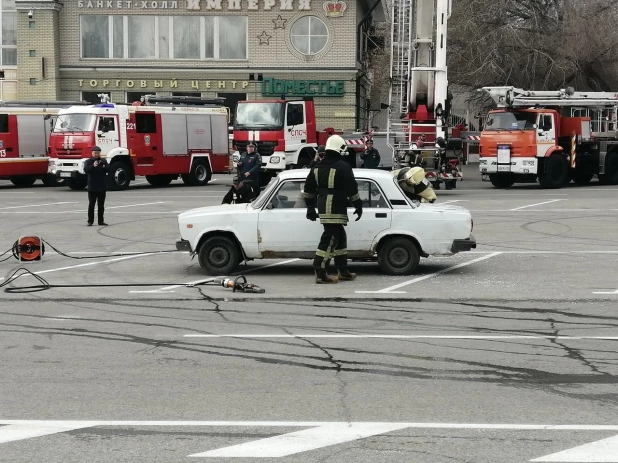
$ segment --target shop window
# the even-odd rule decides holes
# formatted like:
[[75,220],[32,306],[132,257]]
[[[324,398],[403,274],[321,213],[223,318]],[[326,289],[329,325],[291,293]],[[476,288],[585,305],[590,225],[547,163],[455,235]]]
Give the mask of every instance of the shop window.
[[8,115],[6,114],[0,114],[0,133],[7,133],[9,132]]
[[218,93],[217,97],[225,98],[224,105],[229,108],[230,112],[230,125],[233,125],[235,120],[236,108],[238,102],[247,100],[247,93]]
[[155,114],[151,113],[138,113],[135,115],[136,127],[136,133],[156,133],[156,119]]
[[320,19],[314,16],[305,16],[300,18],[293,24],[290,32],[292,44],[297,51],[306,55],[313,55],[322,51],[326,46],[328,39],[328,29],[324,22]]
[[[101,102],[100,92],[81,92],[82,94],[82,101],[85,101],[91,104],[100,104]],[[106,93],[104,94],[110,97],[110,93]]]
[[126,92],[126,103],[130,104],[134,102],[140,102],[142,97],[145,96],[146,92]]
[[185,59],[200,60],[209,59],[234,60],[247,58],[247,33],[248,21],[246,16],[196,16],[192,15],[178,16],[122,15],[81,15],[81,58],[130,59]]
[[199,92],[172,92],[172,96],[175,97],[201,97],[201,93]]

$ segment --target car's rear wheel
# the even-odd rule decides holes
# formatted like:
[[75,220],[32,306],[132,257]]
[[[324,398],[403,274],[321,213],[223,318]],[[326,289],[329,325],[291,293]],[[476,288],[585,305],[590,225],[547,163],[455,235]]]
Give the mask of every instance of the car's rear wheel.
[[412,273],[418,268],[420,261],[420,254],[417,245],[410,239],[403,237],[393,237],[387,239],[380,247],[378,251],[378,265],[381,271],[388,275],[407,275]]
[[236,243],[230,238],[223,236],[218,236],[207,239],[200,248],[198,254],[198,260],[201,268],[207,271],[208,274],[215,275],[219,275],[223,276],[232,273],[240,261],[240,251]]

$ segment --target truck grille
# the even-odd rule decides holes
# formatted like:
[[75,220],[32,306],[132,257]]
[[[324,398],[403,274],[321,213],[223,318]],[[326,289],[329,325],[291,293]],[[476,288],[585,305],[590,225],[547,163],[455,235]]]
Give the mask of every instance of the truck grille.
[[[269,156],[273,154],[276,146],[276,142],[271,141],[267,142],[256,141],[257,147],[257,152],[262,156]],[[246,151],[246,146],[247,148],[248,141],[238,141],[234,140],[234,144],[238,150],[241,154]]]

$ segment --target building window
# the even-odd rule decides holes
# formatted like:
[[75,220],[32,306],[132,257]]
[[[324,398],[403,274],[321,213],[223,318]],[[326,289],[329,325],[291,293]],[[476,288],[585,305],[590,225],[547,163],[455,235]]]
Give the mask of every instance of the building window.
[[328,29],[322,20],[314,16],[306,16],[298,19],[292,26],[290,34],[292,43],[295,49],[299,52],[306,55],[313,55],[322,51],[326,46],[328,39]]
[[134,102],[140,102],[142,97],[146,94],[148,93],[146,92],[126,92],[126,103],[130,104]]
[[0,12],[2,33],[1,34],[1,51],[0,64],[4,66],[13,66],[17,65],[17,13],[15,10],[15,4],[14,0],[12,1],[3,0],[2,3]]
[[201,97],[201,92],[172,92],[171,96],[176,97]]
[[208,59],[223,60],[247,60],[247,16],[166,16],[132,15],[127,16],[115,15],[81,15],[81,58],[119,59],[204,60]]
[[[101,102],[101,97],[99,96],[100,92],[81,92],[81,100],[87,102],[91,104],[100,104]],[[110,93],[106,92],[105,94],[109,97],[111,97]]]

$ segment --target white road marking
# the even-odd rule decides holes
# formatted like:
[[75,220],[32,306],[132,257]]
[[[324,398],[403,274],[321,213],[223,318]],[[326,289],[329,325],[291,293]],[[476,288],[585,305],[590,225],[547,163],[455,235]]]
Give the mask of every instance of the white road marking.
[[133,207],[149,205],[153,205],[162,204],[172,203],[172,201],[160,201],[158,202],[143,203],[137,204],[124,205],[107,207],[104,210],[121,208]]
[[593,292],[593,294],[597,294],[612,295],[618,295],[618,290],[611,292]]
[[93,426],[93,424],[86,422],[77,422],[73,423],[63,422],[49,422],[41,424],[32,423],[20,424],[11,424],[0,427],[0,444],[42,436],[54,434]]
[[460,340],[504,340],[521,339],[544,340],[559,340],[563,341],[568,340],[618,340],[618,336],[580,336],[528,335],[406,335],[384,334],[186,334],[182,337],[191,338],[293,338],[310,338],[355,339],[437,339]]
[[451,201],[447,201],[436,203],[437,204],[445,204],[459,202],[466,202],[470,200],[449,200]]
[[494,213],[499,212],[503,213],[510,212],[518,212],[522,211],[528,213],[553,213],[576,212],[601,212],[605,213],[618,211],[618,209],[614,209],[608,208],[604,209],[582,208],[576,208],[570,209],[564,208],[566,209],[536,209],[532,210],[514,209],[480,209],[476,210],[472,209],[468,209],[469,212],[482,213]]
[[[107,263],[118,262],[120,261],[138,258],[154,255],[163,255],[160,253],[154,252],[152,253],[143,254],[141,255],[127,256],[111,259],[100,261],[92,262],[70,266],[63,267],[35,272],[31,272],[37,275],[66,270],[70,269],[79,268],[97,265]],[[25,274],[22,278],[27,277],[31,275]],[[0,277],[0,281],[4,280],[4,277]]]
[[149,184],[148,183],[150,182],[146,181],[142,181],[144,182],[139,182],[131,184],[134,186],[139,185]]
[[56,202],[54,203],[38,204],[26,205],[16,206],[6,207],[0,208],[0,210],[15,209],[21,208],[36,207],[49,206],[53,205],[70,204],[78,204],[78,202]]
[[190,455],[190,457],[266,458],[274,458],[287,456],[312,450],[365,438],[406,428],[406,424],[372,423],[344,423],[342,424],[328,424],[313,428],[249,442],[206,452]]
[[532,462],[565,462],[588,463],[613,463],[618,462],[618,436],[614,436],[609,438],[601,440],[580,446],[532,460]]
[[555,199],[553,200],[547,201],[524,206],[516,208],[510,209],[510,211],[516,211],[532,207],[542,205],[551,203],[559,201],[563,201],[566,199]]
[[501,252],[495,252],[490,254],[459,264],[441,270],[437,272],[419,277],[384,289],[376,291],[356,291],[356,293],[371,294],[380,294],[389,293],[394,290],[425,280],[444,273],[450,272],[457,269],[482,261],[496,256],[502,254]]
[[[190,282],[159,288],[155,290],[143,291],[128,291],[131,293],[158,293],[167,291],[178,288],[183,287],[193,286],[212,281],[218,277],[211,277],[205,279],[197,280]],[[254,268],[243,271],[236,272],[231,276],[237,276],[242,275],[264,269],[281,265],[301,260],[296,258],[288,260]]]

